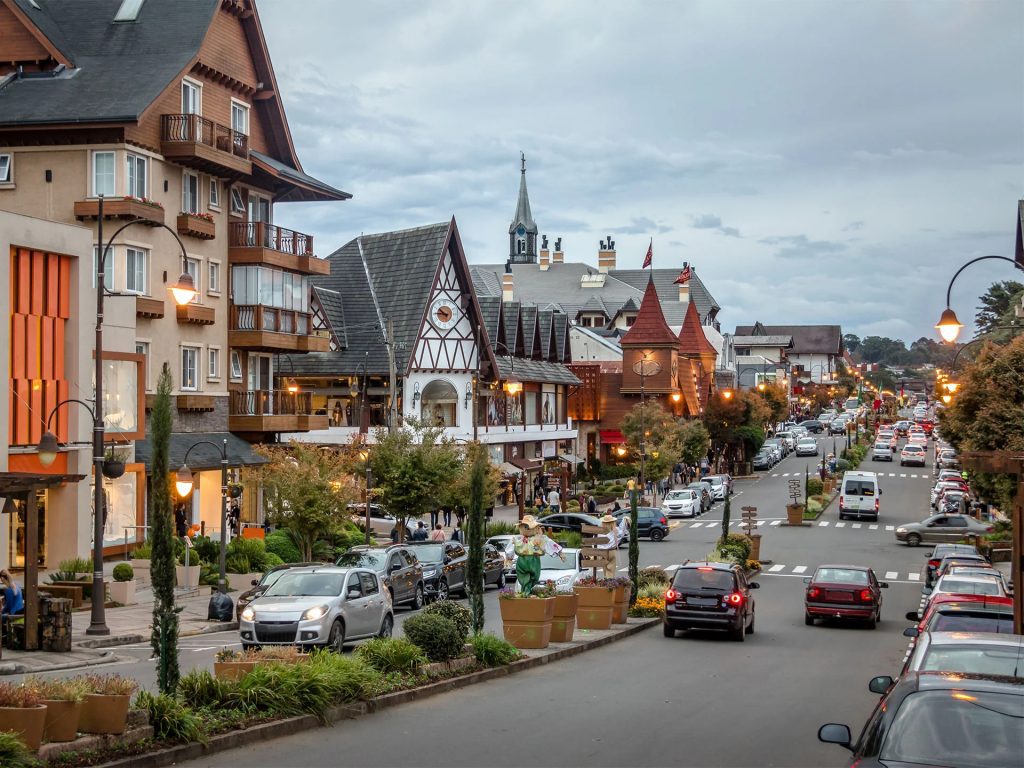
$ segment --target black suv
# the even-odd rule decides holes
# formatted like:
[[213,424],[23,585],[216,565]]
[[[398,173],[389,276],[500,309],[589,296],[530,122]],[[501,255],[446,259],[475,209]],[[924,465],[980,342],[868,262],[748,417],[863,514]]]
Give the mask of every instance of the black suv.
[[[459,542],[453,541],[436,542],[410,542],[404,546],[414,553],[422,566],[425,595],[428,600],[447,600],[454,591],[466,596],[466,576],[468,557],[468,552]],[[484,585],[494,583],[500,588],[505,587],[504,557],[491,545],[485,544],[484,551]]]
[[371,547],[361,546],[352,548],[338,558],[336,565],[343,567],[363,567],[375,571],[389,590],[394,607],[407,603],[412,609],[423,608],[425,591],[424,586],[423,569],[411,548],[405,545],[392,545],[385,547]]
[[[637,507],[637,537],[648,537],[655,542],[661,541],[668,535],[670,530],[667,518],[660,509],[649,507]],[[623,508],[611,514],[619,521],[624,517],[629,518],[630,514],[630,508]]]
[[748,582],[745,573],[738,565],[718,562],[688,562],[678,569],[666,594],[666,609],[663,625],[664,637],[674,637],[677,630],[694,628],[728,630],[736,641],[743,641],[746,634],[754,634],[755,606],[751,591],[760,587],[757,582]]

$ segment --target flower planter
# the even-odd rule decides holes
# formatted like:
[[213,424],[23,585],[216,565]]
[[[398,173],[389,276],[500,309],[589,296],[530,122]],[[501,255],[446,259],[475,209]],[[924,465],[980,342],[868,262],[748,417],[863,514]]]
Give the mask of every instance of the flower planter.
[[578,586],[573,588],[579,599],[576,617],[577,627],[581,629],[609,629],[611,626],[614,603],[615,590],[604,587],[584,587]]
[[136,605],[135,594],[136,581],[132,580],[121,582],[115,581],[108,583],[108,589],[111,600],[122,605]]
[[787,506],[787,523],[791,526],[799,526],[803,524],[804,506],[801,504],[792,504]]
[[504,639],[519,649],[536,649],[545,648],[549,645],[555,606],[555,598],[540,598],[530,597],[523,598],[500,599],[499,603],[503,622]]
[[215,235],[215,223],[205,218],[185,213],[180,213],[176,219],[176,228],[179,234],[206,240],[214,239]]
[[126,728],[127,718],[131,695],[87,694],[81,712],[78,729],[83,733],[100,734],[122,734]]
[[151,560],[147,559],[139,559],[133,558],[130,562],[136,577],[136,581],[141,584],[145,584],[151,582]]
[[240,679],[254,669],[257,665],[257,661],[236,661],[218,662],[214,661],[214,674],[217,679],[236,681]]
[[575,593],[556,595],[554,613],[552,622],[551,637],[551,642],[570,642],[573,638],[576,621],[576,616],[579,600]]
[[194,588],[198,587],[200,572],[200,565],[189,565],[188,567],[180,565],[175,565],[176,583],[178,587],[185,587]]
[[29,751],[33,753],[37,752],[41,743],[46,719],[46,708],[43,704],[36,707],[17,708],[13,707],[0,707],[0,729],[13,732],[23,740]]
[[761,535],[756,533],[751,535],[752,544],[751,548],[750,559],[760,561],[760,555]]
[[618,587],[614,590],[612,623],[619,624],[627,623],[632,585],[624,585]]
[[43,734],[43,739],[48,742],[68,742],[76,739],[83,705],[83,701],[53,700],[43,700],[46,707],[45,722]]
[[109,479],[117,479],[124,475],[126,467],[123,461],[112,459],[108,459],[103,462],[102,469],[103,476]]

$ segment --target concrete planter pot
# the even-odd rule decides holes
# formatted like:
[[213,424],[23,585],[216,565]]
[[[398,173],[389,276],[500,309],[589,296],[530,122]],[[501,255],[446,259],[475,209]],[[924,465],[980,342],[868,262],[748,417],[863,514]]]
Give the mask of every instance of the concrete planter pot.
[[226,662],[214,662],[214,674],[217,679],[236,681],[240,679],[251,671],[256,667],[257,662],[253,661],[230,661]]
[[144,584],[151,582],[151,560],[147,559],[139,559],[134,558],[130,560],[137,582]]
[[126,728],[131,695],[87,694],[81,711],[79,730],[84,733],[99,734],[123,734]]
[[569,594],[558,594],[555,598],[555,606],[551,632],[551,642],[570,642],[573,638],[579,599],[575,593]]
[[178,587],[186,587],[194,588],[198,587],[200,572],[200,565],[188,565],[190,566],[175,565],[176,583]]
[[30,752],[34,753],[38,751],[41,743],[46,719],[46,706],[42,705],[35,707],[18,708],[14,707],[0,707],[0,727],[5,731],[11,731],[21,738]]
[[760,556],[761,534],[754,533],[750,536],[752,543],[750,557],[750,559],[760,561]]
[[530,597],[525,598],[500,599],[499,604],[502,616],[504,636],[505,640],[520,649],[540,649],[549,646],[556,598],[540,598]]
[[43,734],[43,739],[47,742],[68,742],[76,739],[83,705],[83,701],[53,700],[44,700],[43,702],[46,707],[45,722]]
[[135,595],[136,581],[134,579],[123,582],[113,581],[108,584],[108,589],[111,600],[122,605],[132,605],[136,604]]
[[803,524],[804,505],[800,504],[791,505],[787,505],[787,523],[791,526],[799,526]]
[[623,624],[627,622],[632,585],[624,585],[614,589],[613,608],[612,623],[617,624]]
[[607,629],[611,627],[614,602],[615,590],[604,587],[594,586],[578,586],[573,589],[579,598],[576,617],[577,627],[581,629]]

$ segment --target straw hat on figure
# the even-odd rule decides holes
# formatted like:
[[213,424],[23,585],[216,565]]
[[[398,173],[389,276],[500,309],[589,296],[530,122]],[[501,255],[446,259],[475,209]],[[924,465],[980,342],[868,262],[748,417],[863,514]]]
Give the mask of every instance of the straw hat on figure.
[[534,588],[539,584],[541,569],[540,557],[545,554],[556,555],[565,560],[561,546],[544,534],[539,523],[533,515],[525,515],[519,524],[519,534],[514,537],[514,551],[517,556],[516,569],[518,591],[523,594],[532,594]]

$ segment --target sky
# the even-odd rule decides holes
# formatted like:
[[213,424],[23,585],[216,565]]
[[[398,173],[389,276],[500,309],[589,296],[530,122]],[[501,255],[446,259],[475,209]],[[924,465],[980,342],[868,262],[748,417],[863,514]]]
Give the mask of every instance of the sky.
[[[603,0],[371,2],[260,0],[260,14],[299,157],[307,172],[354,195],[348,202],[283,204],[275,211],[279,224],[313,234],[322,257],[356,236],[456,219],[470,264],[504,262],[519,183],[519,152],[525,152],[531,205],[541,233],[562,238],[567,260],[596,264],[599,240],[613,236],[619,267],[639,267],[652,238],[655,267],[692,265],[720,305],[723,332],[744,324],[841,324],[845,333],[933,339],[947,284],[959,265],[980,254],[1013,255],[1017,200],[1024,197],[1024,4],[1018,0],[948,1],[607,2]],[[991,281],[1015,278],[1011,265],[990,260],[971,267],[956,281],[951,303],[965,324]]]

